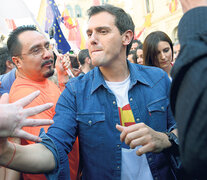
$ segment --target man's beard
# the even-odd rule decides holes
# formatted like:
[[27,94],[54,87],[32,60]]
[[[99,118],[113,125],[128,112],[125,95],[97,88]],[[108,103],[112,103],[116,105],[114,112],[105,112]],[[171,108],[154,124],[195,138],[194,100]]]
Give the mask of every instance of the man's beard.
[[54,73],[54,70],[51,66],[51,68],[48,72],[43,75],[45,78],[51,77]]
[[[48,69],[50,70],[43,75],[45,78],[51,77],[54,73],[54,68],[52,66]],[[48,63],[53,63],[53,60],[47,60],[43,62],[41,66],[41,67],[45,67],[43,66]]]

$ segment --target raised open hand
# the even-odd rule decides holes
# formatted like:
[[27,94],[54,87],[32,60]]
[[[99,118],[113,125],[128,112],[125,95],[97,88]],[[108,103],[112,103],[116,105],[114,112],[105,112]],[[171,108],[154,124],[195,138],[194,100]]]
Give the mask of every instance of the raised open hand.
[[53,120],[43,119],[27,119],[27,117],[37,114],[52,107],[53,105],[52,103],[48,103],[41,105],[25,109],[23,108],[27,105],[32,102],[32,100],[36,98],[40,93],[40,91],[35,91],[29,95],[19,100],[14,103],[8,104],[9,96],[8,94],[3,94],[1,98],[0,99],[0,137],[15,137],[22,138],[37,142],[39,142],[42,140],[38,137],[28,133],[23,130],[22,131],[22,127],[27,126],[32,126],[49,125],[54,123]]

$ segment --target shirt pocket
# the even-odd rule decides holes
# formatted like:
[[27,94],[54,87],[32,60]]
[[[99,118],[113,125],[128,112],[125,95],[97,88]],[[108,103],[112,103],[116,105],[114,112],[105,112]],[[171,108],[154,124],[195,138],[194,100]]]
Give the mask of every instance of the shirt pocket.
[[154,130],[161,131],[166,131],[167,127],[167,113],[168,109],[169,101],[166,96],[157,100],[153,101],[147,105],[147,107],[150,117],[150,122],[151,126]]
[[79,135],[78,133],[80,144],[84,145],[82,147],[82,148],[91,147],[96,147],[102,145],[103,145],[103,141],[105,126],[105,114],[101,112],[96,112],[98,113],[91,113],[77,114],[77,118],[75,119],[78,121]]

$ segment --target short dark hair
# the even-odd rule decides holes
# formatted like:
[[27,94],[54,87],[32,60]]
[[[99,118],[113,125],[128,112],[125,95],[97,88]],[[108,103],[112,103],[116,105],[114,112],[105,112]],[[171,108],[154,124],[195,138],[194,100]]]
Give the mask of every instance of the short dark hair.
[[[104,4],[106,5],[98,6],[93,6],[90,8],[89,8],[87,12],[88,12],[89,19],[94,15],[101,12],[107,12],[115,16],[115,24],[117,28],[118,28],[121,35],[128,30],[131,30],[133,33],[134,35],[134,30],[135,26],[132,19],[130,15],[128,14],[121,8],[113,6],[114,5]],[[132,40],[129,45],[128,44],[126,54],[127,56],[129,52],[132,44]],[[133,38],[132,39],[133,41]]]
[[88,49],[84,49],[80,51],[78,55],[78,59],[81,65],[84,65],[85,64],[85,60],[88,56],[89,59],[90,57]]
[[143,44],[140,40],[136,39],[134,39],[132,43],[133,45],[133,43],[137,43],[138,45],[138,47],[136,48],[142,49],[143,48]]
[[159,64],[157,57],[158,51],[158,44],[160,41],[164,41],[168,42],[171,48],[172,54],[172,60],[173,58],[173,45],[171,40],[167,34],[162,31],[157,31],[150,33],[145,39],[143,45],[143,60],[145,65],[152,66],[158,66],[155,64]]
[[5,74],[5,73],[7,69],[6,63],[7,61],[11,61],[12,63],[12,59],[10,55],[7,47],[5,46],[3,47],[1,47],[0,50],[0,75]]
[[37,28],[35,27],[37,26],[31,25],[23,25],[25,26],[20,26],[15,29],[15,30],[11,32],[7,41],[7,45],[9,52],[11,56],[16,56],[20,54],[21,54],[22,46],[18,39],[18,36],[22,33],[26,31],[36,31],[38,32]]
[[130,54],[134,55],[132,57],[134,63],[137,63],[137,59],[136,50],[130,50],[128,55],[132,55]]

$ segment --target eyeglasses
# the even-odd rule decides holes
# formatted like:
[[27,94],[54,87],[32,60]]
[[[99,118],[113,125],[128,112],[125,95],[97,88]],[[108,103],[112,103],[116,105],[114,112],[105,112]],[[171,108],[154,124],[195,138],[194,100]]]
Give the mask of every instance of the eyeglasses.
[[27,55],[38,56],[42,56],[44,54],[45,50],[48,51],[52,52],[52,47],[49,43],[44,46],[41,46],[37,45],[39,46],[35,46],[28,52],[30,53],[23,53],[15,56]]

